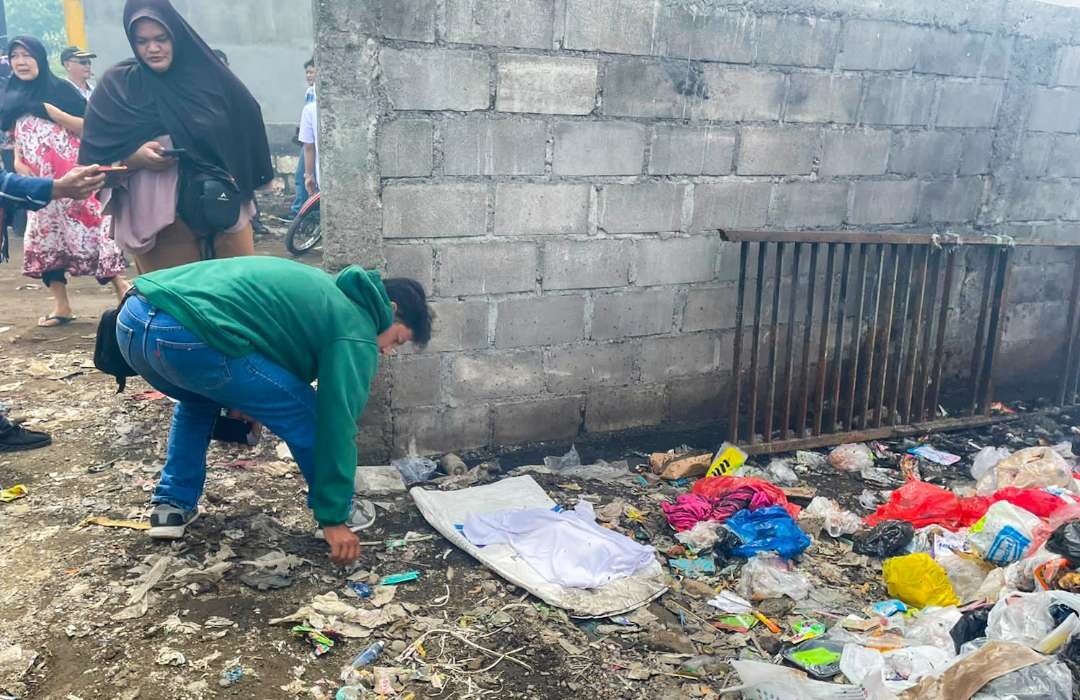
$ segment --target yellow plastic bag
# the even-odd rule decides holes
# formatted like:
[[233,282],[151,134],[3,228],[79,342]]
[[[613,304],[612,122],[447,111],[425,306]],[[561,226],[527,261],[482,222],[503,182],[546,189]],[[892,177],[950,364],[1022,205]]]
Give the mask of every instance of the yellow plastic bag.
[[28,490],[23,484],[18,484],[6,489],[0,491],[0,502],[7,503],[26,496],[28,494]]
[[959,605],[959,601],[944,568],[926,553],[917,553],[888,559],[883,564],[883,575],[889,595],[899,599],[909,606],[920,608],[932,605],[942,607]]

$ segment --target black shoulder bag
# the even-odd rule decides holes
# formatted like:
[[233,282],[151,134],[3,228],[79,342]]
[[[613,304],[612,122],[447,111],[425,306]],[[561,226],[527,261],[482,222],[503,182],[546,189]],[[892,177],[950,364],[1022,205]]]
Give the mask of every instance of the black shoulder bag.
[[177,209],[179,216],[197,236],[206,240],[210,250],[208,257],[213,257],[213,237],[235,225],[239,219],[242,203],[241,194],[233,178],[220,169],[201,167],[196,163],[185,159],[181,161],[179,195]]

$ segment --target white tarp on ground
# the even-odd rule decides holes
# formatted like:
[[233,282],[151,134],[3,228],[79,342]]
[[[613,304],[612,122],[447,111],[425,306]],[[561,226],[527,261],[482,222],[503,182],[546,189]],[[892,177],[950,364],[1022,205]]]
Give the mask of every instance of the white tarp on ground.
[[631,576],[616,580],[596,589],[567,588],[547,580],[525,561],[508,544],[493,544],[481,548],[470,543],[457,526],[462,526],[469,515],[499,511],[555,507],[555,503],[530,476],[505,478],[496,483],[448,492],[412,488],[410,493],[423,516],[443,536],[508,581],[528,591],[548,604],[565,609],[574,617],[597,618],[621,614],[637,608],[658,597],[666,591],[663,571],[658,560]]

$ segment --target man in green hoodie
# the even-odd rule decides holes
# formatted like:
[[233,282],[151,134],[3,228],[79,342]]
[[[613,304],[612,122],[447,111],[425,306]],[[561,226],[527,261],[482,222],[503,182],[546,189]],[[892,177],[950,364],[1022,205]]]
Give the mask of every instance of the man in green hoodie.
[[145,274],[134,282],[138,294],[128,297],[117,318],[117,338],[121,353],[135,371],[157,389],[177,400],[162,475],[153,497],[150,537],[178,540],[198,514],[198,502],[205,482],[206,452],[221,407],[237,410],[264,424],[285,441],[309,486],[308,503],[337,563],[352,562],[360,553],[352,525],[357,423],[364,409],[379,357],[410,341],[422,346],[430,339],[431,317],[422,285],[411,279],[381,279],[379,273],[352,266],[334,276],[294,261],[271,257],[251,256],[200,262]]

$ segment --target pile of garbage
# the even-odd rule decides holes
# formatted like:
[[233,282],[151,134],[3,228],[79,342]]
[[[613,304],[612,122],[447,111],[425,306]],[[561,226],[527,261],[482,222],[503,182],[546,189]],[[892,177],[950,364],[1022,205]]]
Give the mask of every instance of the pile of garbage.
[[[1080,669],[1080,489],[1071,442],[1018,448],[985,446],[969,455],[971,482],[946,488],[923,480],[922,474],[964,463],[963,457],[919,443],[898,454],[882,444],[851,444],[834,447],[826,458],[810,452],[772,461],[764,469],[744,464],[728,471],[730,475],[705,476],[662,508],[679,544],[668,552],[672,575],[697,578],[718,593],[707,603],[726,615],[710,622],[717,628],[744,634],[761,624],[781,643],[772,650],[745,648],[732,664],[742,683],[726,688],[747,697],[912,699],[1073,698],[1075,673]],[[887,597],[855,605],[820,605],[804,553],[818,542],[831,540],[880,564]],[[865,489],[858,502],[874,511],[863,518],[823,496],[814,496],[803,509],[789,501],[783,485],[798,484],[799,473],[814,470],[856,474],[866,483],[888,483],[903,476],[902,486],[881,495]],[[685,462],[686,457],[653,455],[653,470],[668,478],[667,464]],[[788,599],[783,620],[762,610],[779,599]]]

